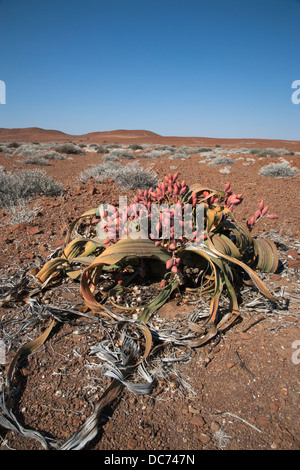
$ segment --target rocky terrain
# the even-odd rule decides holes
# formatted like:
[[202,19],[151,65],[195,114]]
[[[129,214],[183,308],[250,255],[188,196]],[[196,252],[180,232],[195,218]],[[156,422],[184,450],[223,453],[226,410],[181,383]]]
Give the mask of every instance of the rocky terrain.
[[[135,395],[126,390],[104,411],[99,424],[99,433],[85,448],[92,450],[238,450],[299,450],[300,444],[299,404],[300,337],[299,326],[300,284],[300,216],[299,199],[300,141],[240,139],[218,139],[194,137],[165,137],[146,131],[129,131],[97,132],[79,136],[70,136],[60,132],[32,128],[28,129],[0,129],[0,174],[40,169],[63,186],[62,194],[35,196],[17,209],[7,205],[0,208],[0,243],[2,255],[0,259],[0,297],[30,269],[40,266],[61,247],[69,224],[86,210],[104,202],[118,204],[119,195],[135,196],[135,189],[123,189],[113,177],[100,182],[92,178],[84,179],[82,173],[102,163],[116,162],[124,166],[137,162],[145,169],[157,173],[159,181],[167,173],[176,171],[188,184],[197,183],[220,190],[228,181],[237,193],[243,193],[244,203],[236,209],[236,218],[243,224],[253,215],[260,200],[264,200],[279,219],[263,218],[255,228],[255,234],[272,239],[278,248],[280,267],[276,273],[262,275],[263,280],[280,301],[280,307],[274,308],[255,290],[246,288],[241,305],[241,321],[206,345],[193,351],[186,361],[164,364],[158,362],[154,371],[157,378],[151,395]],[[20,364],[16,374],[13,401],[13,411],[24,426],[63,443],[80,427],[91,414],[98,400],[109,381],[90,350],[104,336],[101,321],[80,317],[59,324],[42,347]],[[15,299],[0,308],[0,339],[5,346],[5,359],[0,367],[0,387],[3,387],[9,363],[20,346],[41,333],[41,326],[26,304]],[[26,162],[28,156],[20,156],[14,143],[31,144],[42,154],[41,144],[73,143],[81,149],[81,154],[67,153],[62,159],[50,158],[43,164]],[[44,293],[43,304],[72,309],[82,301],[75,283]],[[41,449],[40,443],[34,440],[0,426],[0,449]],[[183,303],[175,296],[159,312],[162,322],[180,322],[195,310],[195,303]],[[261,169],[271,164],[281,164],[280,171],[293,170],[290,176],[264,176]],[[112,145],[106,153],[94,152],[96,148]]]

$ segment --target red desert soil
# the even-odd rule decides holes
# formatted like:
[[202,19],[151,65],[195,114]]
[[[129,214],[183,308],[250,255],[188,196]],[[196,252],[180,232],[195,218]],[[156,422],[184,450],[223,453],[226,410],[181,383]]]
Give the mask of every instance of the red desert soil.
[[[106,410],[100,422],[98,435],[85,448],[92,450],[185,450],[189,451],[219,449],[244,450],[296,450],[300,448],[299,404],[300,400],[300,342],[299,319],[300,285],[300,241],[299,178],[267,178],[259,174],[259,169],[269,163],[279,161],[279,157],[262,158],[240,152],[234,155],[235,164],[230,166],[230,174],[220,174],[220,166],[207,166],[200,154],[192,154],[188,160],[169,160],[167,156],[156,159],[139,160],[141,165],[152,168],[162,179],[166,173],[177,171],[188,184],[201,183],[215,189],[222,189],[229,180],[235,192],[244,194],[244,203],[236,209],[237,220],[242,224],[253,215],[261,198],[280,218],[276,220],[262,219],[253,234],[270,237],[277,244],[281,265],[279,273],[261,276],[272,292],[286,300],[286,308],[274,311],[258,292],[246,292],[241,313],[242,320],[210,343],[194,351],[188,361],[165,366],[159,373],[157,382],[151,395],[134,395],[127,390]],[[63,443],[80,427],[92,412],[108,381],[89,354],[90,347],[102,340],[100,326],[80,318],[59,325],[42,348],[21,365],[16,374],[13,411],[23,424]],[[61,245],[68,225],[85,210],[104,202],[117,204],[120,191],[111,181],[79,183],[76,176],[88,167],[102,162],[103,156],[86,152],[85,156],[72,155],[70,160],[52,161],[50,166],[42,167],[49,175],[63,183],[67,193],[59,197],[39,197],[34,202],[40,206],[36,218],[28,224],[10,225],[8,212],[1,210],[1,278],[40,265]],[[229,148],[278,148],[300,153],[300,141],[245,139],[220,139],[193,137],[164,137],[148,131],[128,131],[96,132],[74,137],[57,131],[29,128],[25,129],[0,129],[0,141],[39,142],[117,143],[121,144],[144,143],[214,147]],[[11,341],[6,363],[0,366],[0,389],[3,383],[9,362],[20,346],[36,335],[35,325],[20,329],[30,317],[27,305],[16,303],[1,309],[1,322]],[[0,449],[41,449],[39,443],[0,426]],[[43,302],[57,305],[77,305],[81,300],[77,289],[59,287],[45,294]],[[164,322],[178,321],[192,312],[196,305],[185,304],[176,298],[169,301],[159,313]],[[13,171],[38,167],[24,163],[24,159],[0,155],[0,166]],[[282,156],[300,170],[299,154]],[[23,320],[14,325],[14,318]],[[124,193],[133,197],[133,191]]]

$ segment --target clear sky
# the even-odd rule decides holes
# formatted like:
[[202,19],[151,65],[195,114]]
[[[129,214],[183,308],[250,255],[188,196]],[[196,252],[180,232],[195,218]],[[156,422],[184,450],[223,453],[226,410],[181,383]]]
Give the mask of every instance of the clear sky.
[[300,79],[300,0],[158,0],[0,0],[0,79],[6,84],[6,104],[0,104],[0,127],[39,127],[59,130],[72,134],[119,129],[145,129],[164,135],[211,137],[300,139],[300,106],[292,103],[292,82]]

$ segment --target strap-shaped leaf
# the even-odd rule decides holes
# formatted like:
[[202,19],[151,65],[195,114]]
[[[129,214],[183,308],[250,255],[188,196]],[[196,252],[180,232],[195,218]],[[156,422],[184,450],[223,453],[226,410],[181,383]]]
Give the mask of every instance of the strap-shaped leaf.
[[269,290],[263,282],[259,277],[251,268],[241,261],[234,258],[223,253],[216,249],[208,235],[208,240],[209,246],[212,252],[232,263],[237,265],[247,272],[246,273],[250,276],[250,277],[256,286],[260,291],[262,293],[268,298],[273,301],[276,302],[276,301],[275,297],[271,294]]
[[95,207],[90,209],[89,210],[84,212],[82,215],[77,218],[70,224],[67,234],[65,238],[65,245],[66,245],[70,242],[72,233],[73,230],[79,221],[85,218],[94,216],[97,214],[98,208],[99,207]]
[[51,320],[49,325],[41,335],[37,338],[27,343],[21,347],[14,357],[11,362],[7,373],[6,382],[6,387],[9,389],[17,363],[21,358],[25,357],[30,354],[37,350],[46,340],[51,332],[56,322],[55,320]]
[[155,246],[155,243],[148,239],[141,239],[125,238],[127,239],[122,239],[115,244],[110,246],[103,252],[83,271],[81,281],[81,292],[87,306],[92,310],[99,312],[103,310],[102,305],[97,302],[92,293],[90,283],[92,280],[95,286],[95,281],[92,277],[95,270],[96,270],[98,278],[104,265],[113,265],[126,258],[133,258],[154,257],[159,259],[164,262],[164,263],[170,259],[170,255],[160,247]]
[[258,239],[253,239],[257,254],[256,266],[260,271],[268,273],[273,273],[277,270],[279,261],[278,256],[277,249],[275,245],[271,240],[267,239],[260,239],[256,238]]
[[103,245],[99,239],[80,238],[78,237],[71,241],[63,250],[63,254],[66,258],[71,259],[79,256],[87,256],[94,252],[98,247],[102,247]]
[[179,286],[179,282],[176,277],[175,277],[172,282],[170,282],[150,304],[144,308],[140,316],[140,321],[147,323],[150,316],[156,311],[164,305],[174,290]]
[[232,240],[223,234],[222,234],[214,233],[216,234],[212,234],[210,238],[213,244],[217,249],[223,253],[233,257],[237,259],[241,259],[241,254],[239,250],[236,245],[232,242]]
[[220,296],[222,291],[222,285],[219,273],[217,269],[216,265],[214,261],[215,255],[204,245],[200,248],[191,244],[190,244],[179,254],[184,257],[185,252],[193,252],[201,257],[205,258],[208,262],[211,268],[213,274],[213,278],[214,292],[211,300],[210,309],[210,317],[212,322],[214,322],[218,308]]
[[47,281],[48,281],[51,276],[56,273],[57,269],[61,266],[64,265],[68,265],[69,263],[67,259],[63,257],[57,257],[59,258],[54,258],[45,263],[41,270],[37,273],[36,278],[43,284]]

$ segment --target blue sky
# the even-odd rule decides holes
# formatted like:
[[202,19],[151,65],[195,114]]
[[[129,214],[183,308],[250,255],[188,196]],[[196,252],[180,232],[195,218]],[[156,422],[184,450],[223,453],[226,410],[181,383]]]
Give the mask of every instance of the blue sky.
[[292,82],[300,79],[300,0],[150,0],[105,0],[0,0],[0,40],[1,45],[0,78],[6,85],[6,104],[0,104],[0,127],[39,127],[59,130],[72,134],[119,129],[146,129],[164,135],[235,138],[271,138],[300,140],[300,106],[292,103]]

